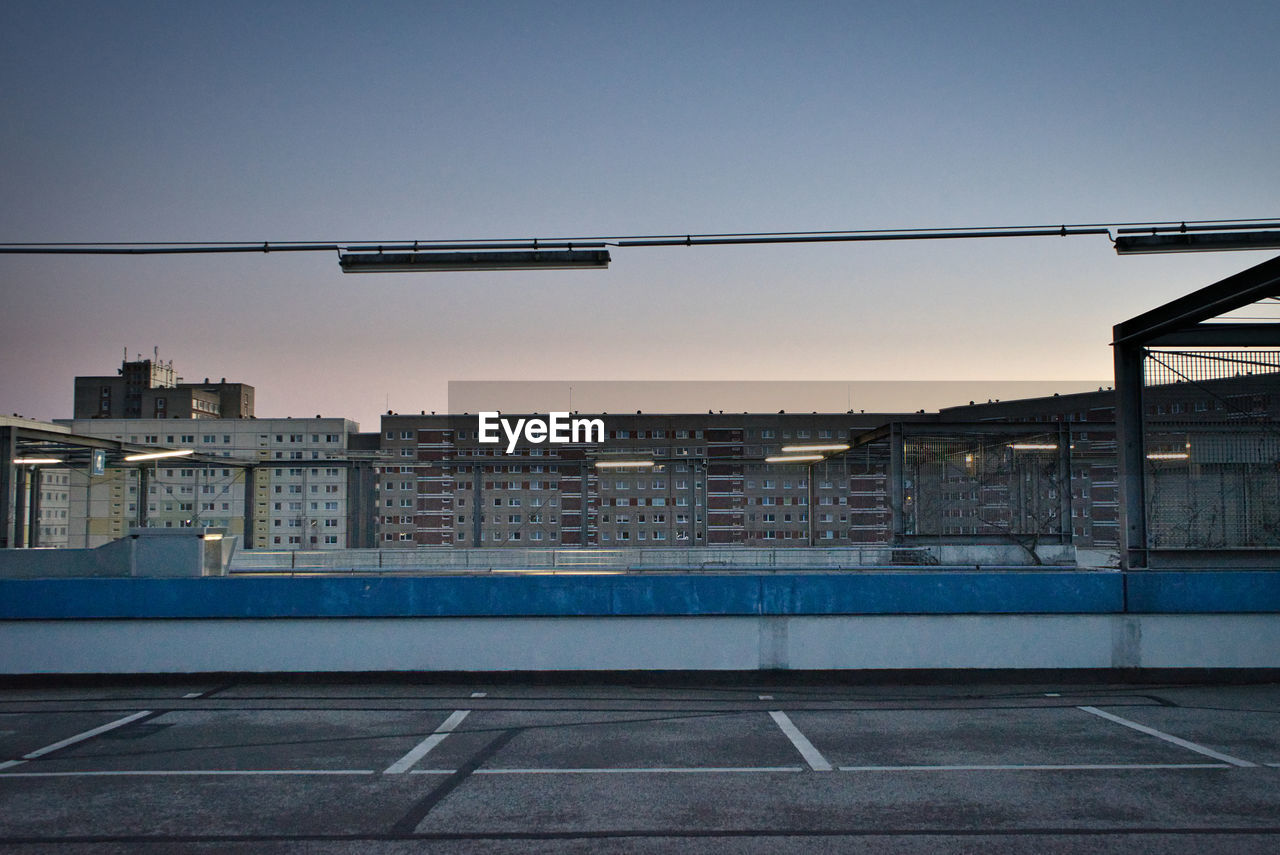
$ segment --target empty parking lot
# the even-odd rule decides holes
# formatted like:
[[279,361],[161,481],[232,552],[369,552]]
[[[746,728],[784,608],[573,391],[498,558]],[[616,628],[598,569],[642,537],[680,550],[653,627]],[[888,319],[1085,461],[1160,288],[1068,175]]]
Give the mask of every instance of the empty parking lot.
[[493,851],[846,851],[854,846],[882,851],[1043,851],[1270,852],[1280,845],[1280,685],[1064,685],[1017,683],[914,685],[797,684],[760,678],[661,683],[477,680],[470,682],[193,681],[103,685],[31,685],[0,688],[0,846],[17,852],[310,852]]

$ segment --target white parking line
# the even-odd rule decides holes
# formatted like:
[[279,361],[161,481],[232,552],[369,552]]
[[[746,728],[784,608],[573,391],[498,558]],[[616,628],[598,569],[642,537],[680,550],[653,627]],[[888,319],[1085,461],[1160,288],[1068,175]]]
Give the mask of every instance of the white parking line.
[[1237,767],[1257,767],[1255,763],[1228,755],[1152,728],[1107,712],[1091,706],[1080,706],[1078,709],[1193,751],[1222,761]]
[[86,740],[105,732],[118,728],[150,714],[150,711],[144,710],[48,745],[24,755],[22,761],[10,761],[0,768],[8,768],[26,761],[32,760],[69,746]]
[[457,710],[452,713],[435,731],[388,768],[383,771],[387,774],[401,774],[409,770],[447,737],[468,714],[471,710]]
[[963,771],[1077,771],[1100,770],[1164,770],[1187,769],[1230,769],[1230,765],[1223,763],[1202,763],[1198,764],[1023,764],[957,765],[883,766],[841,766],[839,771],[856,772],[904,772]]
[[800,766],[786,766],[784,767],[639,767],[617,768],[517,768],[477,769],[474,774],[505,775],[554,774],[640,774],[721,773],[796,773],[804,771]]
[[769,714],[800,753],[813,771],[832,771],[832,766],[795,725],[783,711],[771,711]]
[[25,772],[3,773],[0,777],[24,777],[28,778],[49,777],[99,777],[122,776],[253,776],[292,775],[375,775],[377,770],[328,770],[287,769],[283,770],[101,770],[79,771]]

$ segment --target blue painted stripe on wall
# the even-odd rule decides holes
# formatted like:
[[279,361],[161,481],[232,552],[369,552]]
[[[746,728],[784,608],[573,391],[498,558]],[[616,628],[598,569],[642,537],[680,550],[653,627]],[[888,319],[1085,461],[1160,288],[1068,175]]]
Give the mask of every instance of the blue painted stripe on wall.
[[1123,582],[1120,574],[1089,572],[911,572],[907,573],[708,575],[362,577],[0,580],[0,619],[319,617],[597,616],[915,614],[1041,614],[1116,613],[1123,609]]
[[1148,571],[1126,574],[1129,610],[1136,613],[1261,613],[1280,612],[1280,572],[1264,571]]

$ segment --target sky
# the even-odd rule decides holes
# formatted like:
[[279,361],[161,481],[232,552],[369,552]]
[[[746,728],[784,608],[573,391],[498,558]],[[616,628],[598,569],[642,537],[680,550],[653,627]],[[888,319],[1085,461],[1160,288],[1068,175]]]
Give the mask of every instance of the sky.
[[[0,6],[0,241],[391,241],[650,235],[1280,218],[1280,88],[1277,83],[1280,6],[1268,2],[634,2],[8,2]],[[187,380],[224,377],[256,386],[258,416],[346,416],[375,431],[379,413],[447,409],[450,380],[699,380],[708,381],[1060,380],[1110,377],[1112,325],[1269,257],[1257,252],[1118,257],[1100,236],[894,243],[613,249],[610,270],[343,275],[333,253],[120,257],[0,256],[0,411],[45,419],[70,417],[74,375],[113,374],[124,354],[160,352]]]

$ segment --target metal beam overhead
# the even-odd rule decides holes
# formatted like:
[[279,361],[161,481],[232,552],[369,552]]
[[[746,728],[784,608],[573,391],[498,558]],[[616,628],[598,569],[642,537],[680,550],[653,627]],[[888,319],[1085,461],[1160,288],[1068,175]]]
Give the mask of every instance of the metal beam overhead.
[[1276,257],[1116,325],[1114,329],[1113,344],[1143,345],[1151,343],[1154,338],[1165,333],[1180,331],[1269,297],[1280,296],[1280,257]]

